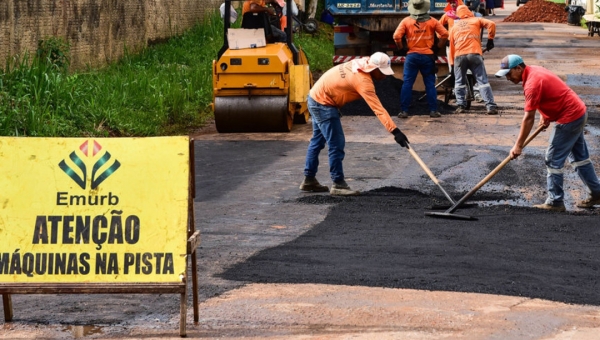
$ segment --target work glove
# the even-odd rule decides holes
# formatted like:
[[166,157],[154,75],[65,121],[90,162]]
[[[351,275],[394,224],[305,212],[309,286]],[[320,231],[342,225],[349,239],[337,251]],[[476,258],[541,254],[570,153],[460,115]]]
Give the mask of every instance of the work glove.
[[487,42],[486,47],[487,51],[491,51],[494,47],[494,43],[493,39],[488,39]]
[[408,146],[409,142],[406,136],[397,128],[395,128],[392,132],[392,133],[394,136],[395,141],[403,147],[407,148],[408,150]]

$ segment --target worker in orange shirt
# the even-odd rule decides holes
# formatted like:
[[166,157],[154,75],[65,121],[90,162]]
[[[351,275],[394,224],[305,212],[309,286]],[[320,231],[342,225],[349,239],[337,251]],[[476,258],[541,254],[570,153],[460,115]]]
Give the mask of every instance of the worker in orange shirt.
[[462,0],[447,0],[448,3],[443,11],[446,12],[442,16],[439,21],[447,30],[451,29],[454,23],[454,20],[457,20],[458,18],[456,11],[457,7],[464,4]]
[[[403,50],[404,46],[402,39],[406,38],[408,50],[404,64],[403,83],[400,95],[401,107],[401,111],[398,115],[399,118],[408,118],[408,107],[410,106],[412,98],[412,89],[417,76],[420,71],[426,90],[426,96],[430,113],[430,117],[436,118],[441,116],[437,109],[437,91],[435,87],[435,78],[437,71],[435,65],[437,58],[437,50],[445,46],[448,36],[448,31],[434,18],[430,17],[429,12],[430,4],[430,0],[410,0],[408,4],[408,9],[410,16],[403,19],[393,34],[393,38],[398,48]],[[439,37],[438,44],[435,43],[436,33]]]
[[489,51],[494,48],[494,41],[496,26],[493,21],[479,17],[475,17],[469,8],[464,5],[457,6],[457,13],[459,20],[454,21],[454,24],[449,33],[449,61],[453,66],[455,78],[455,90],[456,102],[458,106],[456,113],[464,113],[466,110],[466,94],[467,90],[466,79],[467,70],[471,70],[474,77],[487,110],[487,114],[494,115],[498,113],[496,102],[495,104],[491,87],[488,81],[487,74],[483,60],[480,36],[482,29],[486,28],[488,35],[486,50]]
[[306,156],[304,173],[305,177],[299,189],[308,192],[325,192],[329,190],[327,186],[321,185],[316,178],[319,165],[319,152],[328,144],[329,170],[333,185],[330,191],[331,195],[349,196],[358,195],[358,191],[352,190],[345,180],[342,162],[345,155],[345,137],[341,122],[339,108],[350,102],[363,98],[388,132],[393,134],[395,141],[403,147],[408,148],[408,139],[395,124],[387,111],[382,105],[375,91],[374,80],[383,80],[388,76],[394,74],[389,56],[381,52],[377,52],[370,56],[352,60],[332,67],[321,76],[311,89],[308,98],[308,107],[312,120],[313,134],[309,144]]
[[[272,7],[268,7],[266,4],[277,0],[246,0],[243,5],[242,10],[242,18],[247,12],[254,13],[266,12],[267,14],[272,16],[275,15],[275,11]],[[285,32],[278,28],[273,25],[270,25],[274,37],[276,41],[281,42],[286,42],[287,36]],[[244,24],[242,20],[242,27],[244,27]]]
[[[455,20],[459,20],[456,11],[458,6],[464,5],[463,0],[447,0],[448,4],[446,6],[444,10],[445,11],[444,15],[440,18],[439,22],[448,30],[452,28]],[[483,100],[479,92],[479,88],[476,84],[473,89],[474,100],[480,103],[484,101]],[[454,61],[450,60],[450,69],[453,76],[453,69],[452,66]],[[450,55],[449,54],[448,47],[446,47],[446,56]],[[451,82],[454,82],[454,78],[452,78]],[[475,13],[476,17],[479,13]]]

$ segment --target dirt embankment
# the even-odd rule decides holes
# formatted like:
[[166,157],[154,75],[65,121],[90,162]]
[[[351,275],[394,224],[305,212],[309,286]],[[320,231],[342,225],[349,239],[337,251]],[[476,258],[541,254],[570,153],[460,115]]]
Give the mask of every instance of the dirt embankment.
[[559,23],[567,23],[568,14],[565,9],[565,5],[551,2],[544,0],[529,0],[529,1],[519,8],[519,9],[508,16],[502,21],[507,22],[536,22]]

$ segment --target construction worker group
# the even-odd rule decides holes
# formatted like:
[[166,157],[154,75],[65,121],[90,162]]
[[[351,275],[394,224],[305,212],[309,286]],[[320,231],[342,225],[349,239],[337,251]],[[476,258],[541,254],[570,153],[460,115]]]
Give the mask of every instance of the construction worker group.
[[[395,141],[403,147],[410,148],[408,139],[395,124],[377,96],[373,82],[394,74],[389,56],[378,51],[369,57],[355,59],[333,67],[323,74],[309,91],[308,108],[312,118],[313,134],[309,144],[305,160],[304,179],[299,188],[306,192],[329,192],[333,195],[359,195],[358,191],[352,190],[345,180],[343,165],[345,153],[345,138],[338,109],[350,102],[363,98],[389,133],[393,134]],[[497,109],[483,63],[479,34],[483,26],[488,29],[487,51],[492,49],[495,32],[495,22],[474,16],[470,10],[462,4],[462,0],[449,0],[448,11],[456,9],[456,16],[451,18],[453,24],[449,32],[439,21],[429,16],[430,0],[410,0],[408,4],[409,16],[401,21],[393,36],[399,49],[408,48],[404,69],[404,80],[400,96],[402,110],[398,117],[407,119],[412,89],[417,75],[420,71],[425,83],[430,116],[434,118],[442,117],[437,108],[437,94],[435,86],[437,51],[446,47],[446,41],[450,44],[450,52],[456,80],[455,87],[457,112],[465,112],[466,73],[469,69],[475,76],[479,90],[485,102],[488,114],[497,114]],[[330,176],[333,183],[332,188],[320,184],[316,177],[319,164],[319,154],[327,144],[328,152]]]
[[[409,0],[408,5],[409,16],[402,20],[393,34],[393,38],[400,50],[406,49],[403,84],[400,95],[401,109],[398,118],[408,118],[412,90],[417,74],[421,73],[425,86],[430,118],[442,117],[437,108],[437,96],[435,82],[437,51],[447,47],[448,59],[455,79],[454,86],[457,108],[455,113],[464,113],[467,109],[465,104],[467,88],[466,76],[469,71],[476,81],[477,89],[489,115],[497,115],[498,111],[483,61],[482,52],[493,50],[496,27],[494,22],[474,15],[472,9],[462,4],[462,0],[449,0],[443,17],[439,21],[429,15],[430,0]],[[547,200],[533,207],[546,210],[565,211],[563,185],[563,168],[567,158],[576,169],[588,193],[588,197],[575,205],[580,208],[591,208],[600,204],[600,182],[590,159],[583,129],[587,120],[587,109],[585,103],[558,77],[542,67],[526,65],[519,55],[509,55],[503,59],[496,77],[504,77],[515,84],[522,83],[525,97],[525,111],[519,135],[509,155],[513,159],[519,157],[533,125],[536,112],[540,113],[539,128],[547,128],[551,122],[555,122],[545,158],[547,169]],[[408,137],[400,130],[381,103],[375,91],[374,82],[394,74],[389,55],[378,51],[372,55],[334,66],[322,75],[310,90],[308,101],[308,107],[312,120],[313,132],[306,155],[303,181],[298,189],[307,192],[328,192],[332,195],[348,196],[359,195],[359,191],[351,189],[345,179],[343,167],[345,140],[339,108],[362,97],[382,124],[400,146],[410,149]],[[333,182],[332,189],[320,184],[316,177],[319,165],[319,154],[327,144],[330,176]],[[481,37],[484,27],[487,31],[487,41],[485,51],[481,45]]]
[[456,113],[464,113],[467,109],[466,100],[467,90],[467,73],[471,72],[476,82],[474,86],[485,103],[487,114],[494,115],[498,113],[483,61],[483,50],[481,44],[481,33],[484,27],[487,31],[487,40],[486,51],[493,49],[496,26],[494,22],[475,15],[471,9],[462,3],[462,0],[448,0],[448,4],[445,9],[445,13],[439,21],[429,16],[430,0],[410,0],[408,4],[408,10],[410,15],[401,21],[394,33],[393,38],[399,50],[406,50],[402,89],[400,94],[401,110],[397,117],[406,119],[409,115],[409,106],[411,102],[412,89],[418,73],[422,76],[426,91],[427,101],[431,118],[442,117],[437,108],[437,95],[435,83],[437,68],[435,63],[438,58],[438,50],[448,47],[447,53],[450,70],[454,76],[454,92],[457,106]]

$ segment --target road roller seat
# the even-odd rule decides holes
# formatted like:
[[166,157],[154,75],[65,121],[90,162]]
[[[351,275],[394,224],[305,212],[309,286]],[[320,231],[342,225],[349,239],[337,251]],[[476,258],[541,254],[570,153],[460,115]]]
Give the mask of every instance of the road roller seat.
[[247,29],[254,29],[263,28],[265,33],[265,38],[268,43],[274,43],[275,41],[267,13],[263,12],[257,12],[259,13],[251,12],[246,12],[243,16],[242,20],[241,27]]

